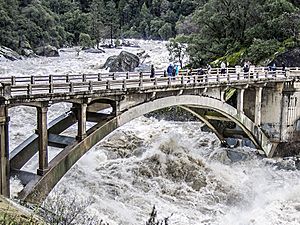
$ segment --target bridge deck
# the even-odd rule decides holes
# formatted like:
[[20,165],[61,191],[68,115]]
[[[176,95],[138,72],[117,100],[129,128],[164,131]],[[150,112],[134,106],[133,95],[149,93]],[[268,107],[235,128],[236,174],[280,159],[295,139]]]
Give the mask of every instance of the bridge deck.
[[99,94],[103,95],[107,94],[111,95],[115,92],[138,91],[142,91],[154,89],[177,89],[200,88],[222,86],[235,86],[245,84],[251,84],[265,82],[274,82],[291,80],[300,75],[300,70],[294,68],[286,71],[279,70],[275,71],[270,71],[263,68],[255,68],[248,73],[244,73],[234,68],[228,68],[227,74],[221,74],[219,69],[214,69],[201,75],[198,69],[191,72],[187,70],[182,70],[176,77],[167,77],[164,71],[157,71],[155,78],[150,79],[150,73],[116,73],[69,75],[30,76],[12,77],[4,77],[0,78],[2,85],[0,89],[0,95],[12,103],[16,102],[27,102],[36,101],[37,99],[46,98],[45,100],[58,98],[58,100],[68,99],[70,96],[74,96]]

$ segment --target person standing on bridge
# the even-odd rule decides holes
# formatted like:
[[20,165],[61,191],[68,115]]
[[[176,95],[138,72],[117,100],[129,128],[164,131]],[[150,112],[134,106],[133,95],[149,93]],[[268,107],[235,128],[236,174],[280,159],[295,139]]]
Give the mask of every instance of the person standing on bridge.
[[154,81],[155,73],[154,65],[151,65],[150,77],[152,81],[153,79]]
[[173,70],[173,66],[174,65],[170,64],[167,69],[167,73],[170,78],[172,75]]
[[226,66],[225,62],[222,61],[221,64],[221,74],[226,74]]

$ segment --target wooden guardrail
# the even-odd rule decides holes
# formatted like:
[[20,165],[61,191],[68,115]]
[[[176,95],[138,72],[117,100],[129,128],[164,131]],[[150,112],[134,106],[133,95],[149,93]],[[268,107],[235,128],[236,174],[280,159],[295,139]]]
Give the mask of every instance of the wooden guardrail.
[[180,70],[178,75],[169,77],[167,75],[165,71],[156,71],[155,78],[150,78],[150,72],[145,72],[141,73],[135,72],[130,73],[126,72],[107,73],[68,75],[70,74],[60,75],[38,76],[23,76],[1,77],[0,80],[2,86],[0,95],[6,97],[13,97],[23,95],[28,95],[66,93],[91,92],[102,90],[116,90],[116,89],[125,91],[129,88],[136,88],[140,89],[188,85],[212,83],[237,82],[248,80],[259,80],[282,79],[300,76],[300,69],[296,68],[289,68],[284,71],[280,70],[273,71],[263,67],[250,67],[249,72],[244,73],[241,68],[227,68],[225,74],[222,74],[220,68],[214,68],[209,71],[205,69]]

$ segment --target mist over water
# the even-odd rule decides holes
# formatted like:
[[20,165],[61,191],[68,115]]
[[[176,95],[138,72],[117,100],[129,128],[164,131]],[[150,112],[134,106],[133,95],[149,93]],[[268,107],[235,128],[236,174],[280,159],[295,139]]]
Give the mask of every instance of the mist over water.
[[[159,120],[152,118],[141,117],[124,125],[108,136],[81,158],[63,178],[55,188],[50,196],[63,192],[66,197],[75,195],[79,199],[90,199],[91,203],[87,209],[90,214],[102,219],[112,225],[136,225],[145,224],[154,204],[157,209],[159,218],[169,217],[169,225],[197,224],[218,225],[276,225],[282,224],[293,225],[300,224],[300,173],[292,159],[264,159],[257,155],[254,149],[246,148],[227,149],[219,147],[219,142],[214,134],[201,131],[202,122],[178,122]],[[107,57],[121,50],[110,50],[105,54],[80,53],[78,58],[74,52],[68,50],[62,53],[60,58],[46,58],[30,59],[14,62],[0,62],[0,76],[7,76],[15,74],[51,74],[100,71],[100,64],[104,63]],[[36,128],[36,109],[28,107],[17,107],[9,109],[10,123],[10,149],[14,148],[33,133]],[[168,64],[168,59],[165,48],[162,42],[138,42],[150,55],[149,63],[156,62],[157,66],[163,68]],[[50,107],[48,113],[49,121],[69,110],[71,105],[67,103],[60,103]],[[30,171],[36,171],[37,161],[36,157],[23,168]],[[21,188],[17,180],[12,178],[12,188],[15,193]],[[76,132],[76,127],[73,127],[65,133],[66,136]],[[50,148],[50,158],[57,154],[57,149]],[[134,54],[142,49],[133,49]]]

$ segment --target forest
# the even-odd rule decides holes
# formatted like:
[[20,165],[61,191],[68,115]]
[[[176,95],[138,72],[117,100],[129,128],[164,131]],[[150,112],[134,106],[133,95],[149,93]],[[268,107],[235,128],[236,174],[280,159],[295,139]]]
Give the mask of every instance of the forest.
[[198,0],[0,0],[0,45],[8,47],[19,52],[23,48],[34,48],[48,44],[58,47],[79,45],[84,46],[91,46],[107,38],[119,39],[128,38],[136,38],[162,40],[170,40],[173,51],[177,50],[178,54],[189,54],[191,66],[200,66],[213,61],[225,59],[229,64],[234,64],[243,60],[249,60],[254,63],[260,63],[276,54],[300,46],[300,15],[299,10],[300,0]]

